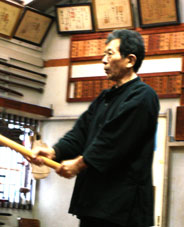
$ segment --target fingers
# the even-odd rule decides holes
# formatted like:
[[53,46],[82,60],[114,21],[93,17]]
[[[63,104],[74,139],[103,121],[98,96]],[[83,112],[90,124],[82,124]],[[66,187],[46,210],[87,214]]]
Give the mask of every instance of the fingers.
[[77,175],[73,173],[75,172],[73,172],[68,168],[65,166],[61,164],[61,166],[60,167],[56,169],[56,172],[58,175],[68,179],[70,179],[76,176]]
[[47,147],[38,146],[36,147],[33,149],[32,148],[32,153],[33,153],[31,157],[26,157],[27,160],[32,163],[36,165],[40,166],[44,164],[44,161],[41,156],[48,157],[46,158],[53,159],[54,155],[55,152],[54,152],[53,148]]
[[78,159],[70,159],[72,160],[68,160],[61,162],[61,166],[57,169],[56,168],[56,173],[63,177],[70,179],[76,176],[80,171],[79,166],[77,160]]
[[32,158],[31,159],[31,163],[35,164],[36,165],[40,166],[44,165],[44,161],[40,156],[36,156]]

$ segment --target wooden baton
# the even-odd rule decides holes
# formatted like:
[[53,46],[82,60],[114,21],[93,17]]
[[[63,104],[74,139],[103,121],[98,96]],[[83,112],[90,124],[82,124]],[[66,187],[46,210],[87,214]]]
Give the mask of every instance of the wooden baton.
[[[0,134],[0,144],[4,145],[11,148],[12,149],[20,153],[25,156],[32,157],[33,155],[34,154],[30,150],[10,139]],[[37,156],[42,158],[44,162],[44,164],[54,169],[55,169],[61,166],[62,165],[50,159],[43,156]]]

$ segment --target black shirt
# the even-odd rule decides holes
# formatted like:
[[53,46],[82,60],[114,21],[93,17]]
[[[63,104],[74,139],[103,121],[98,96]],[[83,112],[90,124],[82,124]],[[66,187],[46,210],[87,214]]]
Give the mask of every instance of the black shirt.
[[152,161],[154,146],[154,142],[159,106],[158,98],[153,89],[144,83],[138,77],[126,83],[118,88],[113,88],[103,91],[99,96],[81,116],[77,121],[72,130],[67,133],[54,147],[56,151],[56,157],[57,161],[73,158],[79,155],[83,155],[84,161],[88,164],[88,168],[82,171],[77,177],[71,202],[69,212],[78,216],[90,216],[105,219],[123,226],[134,225],[138,227],[145,227],[153,225],[153,201],[152,178]]

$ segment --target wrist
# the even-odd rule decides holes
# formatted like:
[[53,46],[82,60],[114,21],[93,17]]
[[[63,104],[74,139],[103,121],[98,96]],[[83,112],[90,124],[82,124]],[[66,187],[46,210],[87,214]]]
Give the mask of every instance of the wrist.
[[55,160],[56,156],[56,154],[55,149],[51,147],[50,151],[51,157],[51,159]]
[[76,159],[78,168],[79,170],[80,171],[87,168],[87,165],[84,161],[83,156],[78,156]]

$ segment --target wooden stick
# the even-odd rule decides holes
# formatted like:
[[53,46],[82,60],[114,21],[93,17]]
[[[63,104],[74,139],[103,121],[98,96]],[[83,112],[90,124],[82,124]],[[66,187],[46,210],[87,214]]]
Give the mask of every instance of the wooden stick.
[[31,78],[17,74],[18,73],[9,72],[5,70],[0,69],[0,75],[4,76],[4,74],[5,74],[11,77],[15,77],[21,79],[26,80],[37,83],[44,85],[47,84],[45,82]]
[[1,81],[7,84],[8,84],[12,85],[11,84],[16,86],[30,89],[34,90],[40,93],[43,93],[43,89],[41,88],[34,87],[24,84],[11,81],[13,80],[8,80],[0,78],[0,82]]
[[[6,137],[0,134],[0,144],[4,145],[11,148],[12,149],[20,153],[25,156],[32,157],[33,155],[33,153],[28,149],[21,145]],[[60,168],[60,164],[54,161],[43,156],[37,156],[42,158],[44,162],[44,164],[54,169],[58,168],[59,166]]]
[[14,90],[0,85],[0,90],[6,91],[6,92],[14,94],[22,97],[23,96],[25,96],[23,94]]
[[3,65],[14,68],[24,71],[32,73],[38,75],[42,77],[47,78],[47,75],[45,74],[30,70],[22,67],[18,66],[8,63],[0,61],[0,64]]

